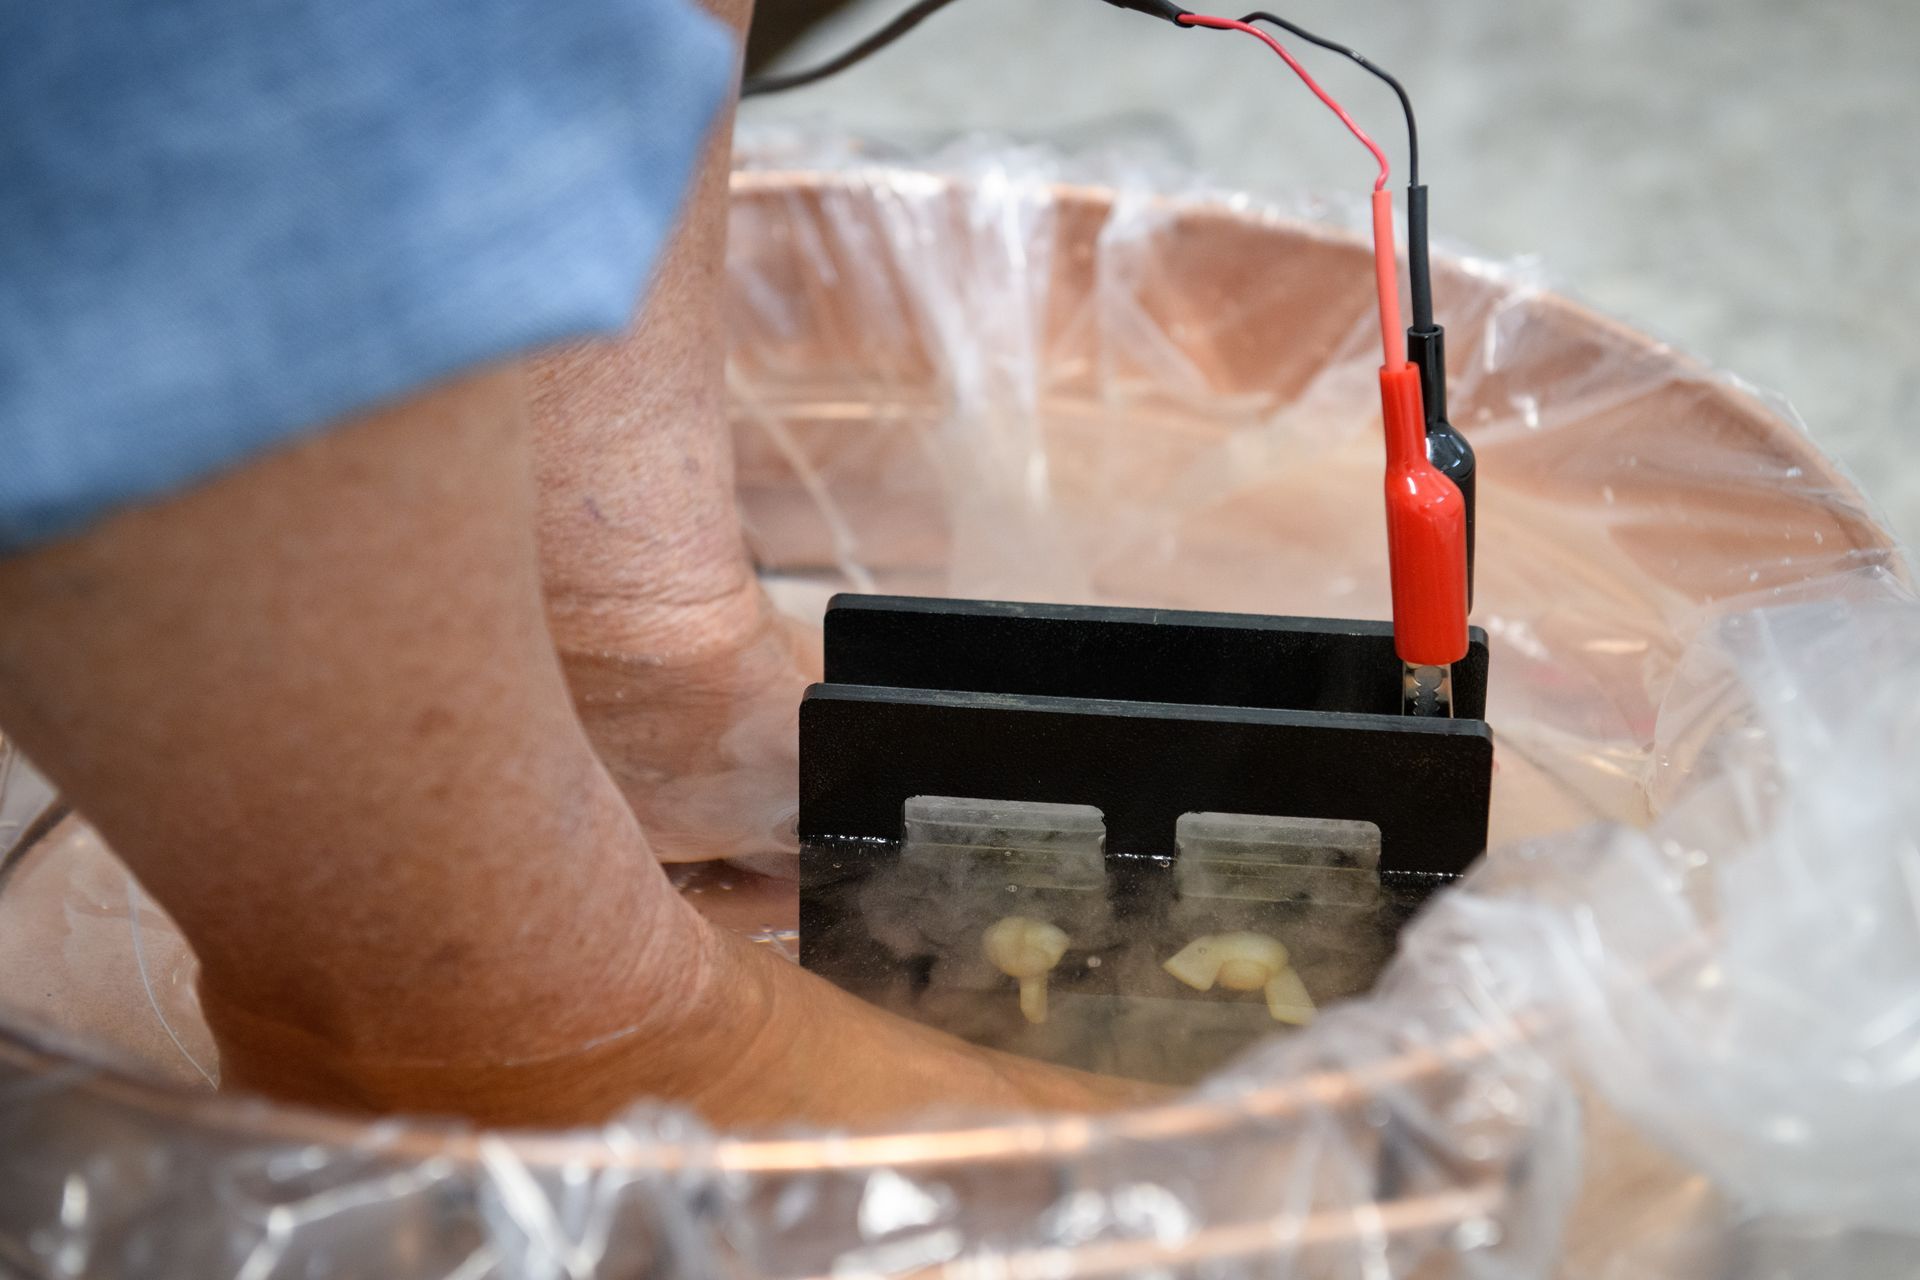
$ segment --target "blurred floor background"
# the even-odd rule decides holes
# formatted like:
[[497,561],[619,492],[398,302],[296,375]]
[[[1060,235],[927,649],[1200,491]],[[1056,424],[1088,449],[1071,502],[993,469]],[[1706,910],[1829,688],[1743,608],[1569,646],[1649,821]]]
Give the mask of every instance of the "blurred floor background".
[[[1907,324],[1920,300],[1919,86],[1912,61],[1920,43],[1920,3],[1898,0],[1827,6],[1796,0],[1609,0],[1604,4],[1381,0],[1363,5],[1314,0],[1280,12],[1366,53],[1405,83],[1420,115],[1423,173],[1433,190],[1435,236],[1502,258],[1536,254],[1556,285],[1790,399],[1824,445],[1844,459],[1909,543],[1920,544],[1920,356]],[[1179,140],[1187,162],[1222,182],[1261,194],[1362,190],[1371,175],[1364,154],[1269,53],[1243,37],[1185,32],[1088,0],[960,0],[874,60],[817,87],[747,104],[746,122],[789,122],[893,136],[979,129],[1025,137],[1085,137],[1120,117]],[[766,0],[756,51],[782,70],[811,64],[880,26],[908,0]],[[1404,138],[1390,93],[1355,67],[1307,46],[1302,59],[1404,163]]]

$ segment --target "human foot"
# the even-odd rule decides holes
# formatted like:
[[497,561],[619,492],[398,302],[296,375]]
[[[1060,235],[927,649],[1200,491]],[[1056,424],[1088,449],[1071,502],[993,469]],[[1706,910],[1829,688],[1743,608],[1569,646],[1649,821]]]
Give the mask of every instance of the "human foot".
[[1149,1104],[1170,1095],[1167,1088],[1056,1066],[980,1047],[873,1007],[761,948],[723,936],[724,972],[733,986],[716,994],[730,1002],[747,990],[762,1019],[759,1031],[739,1049],[728,1070],[710,1075],[688,1101],[714,1122],[743,1127],[802,1122],[839,1127],[896,1121],[934,1106],[945,1110],[1102,1112]]
[[[574,1050],[523,1057],[466,1054],[435,1061],[391,1061],[207,1000],[208,1013],[221,1044],[224,1087],[262,1089],[288,1101],[374,1113],[431,1110],[494,1125],[551,1127],[603,1123],[644,1099],[683,1103],[720,1127],[763,1127],[798,1123],[837,1128],[892,1122],[929,1107],[993,1112],[1030,1111],[1099,1112],[1146,1104],[1166,1096],[1165,1088],[1084,1073],[979,1048],[869,1006],[763,949],[683,913],[683,952],[673,966],[647,965],[642,1024],[591,1039]],[[605,1008],[571,1010],[586,1020],[605,1020]],[[669,997],[657,988],[672,973]]]

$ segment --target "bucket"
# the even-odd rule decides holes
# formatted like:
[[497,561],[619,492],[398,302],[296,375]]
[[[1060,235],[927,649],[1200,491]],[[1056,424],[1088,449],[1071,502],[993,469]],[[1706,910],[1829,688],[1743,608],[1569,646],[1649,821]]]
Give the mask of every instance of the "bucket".
[[[489,1133],[431,1120],[362,1121],[213,1092],[218,1063],[192,997],[192,960],[175,932],[77,816],[65,815],[22,761],[6,757],[0,877],[0,1270],[32,1277],[266,1277],[978,1276],[1570,1274],[1629,1249],[1644,1274],[1694,1274],[1729,1261],[1722,1194],[1550,1061],[1568,1013],[1550,1006],[1494,1017],[1457,983],[1395,967],[1380,992],[1251,1057],[1177,1103],[1109,1118],[950,1118],[891,1132],[724,1136],[655,1106],[590,1133]],[[1353,617],[1388,616],[1368,248],[1347,226],[1234,198],[1071,183],[998,159],[935,172],[875,165],[735,175],[729,313],[740,502],[764,579],[783,608],[814,619],[832,591],[856,590]],[[1450,333],[1454,419],[1480,451],[1478,621],[1492,635],[1497,769],[1492,843],[1584,853],[1576,830],[1599,819],[1637,829],[1656,819],[1733,708],[1705,711],[1678,737],[1659,725],[1691,638],[1713,620],[1768,603],[1845,599],[1863,583],[1905,582],[1901,553],[1848,478],[1766,397],[1505,268],[1458,258],[1436,263],[1436,294]],[[1474,946],[1443,919],[1414,930],[1470,973]],[[778,886],[760,883],[764,905],[713,893],[715,913],[734,921],[781,910]]]

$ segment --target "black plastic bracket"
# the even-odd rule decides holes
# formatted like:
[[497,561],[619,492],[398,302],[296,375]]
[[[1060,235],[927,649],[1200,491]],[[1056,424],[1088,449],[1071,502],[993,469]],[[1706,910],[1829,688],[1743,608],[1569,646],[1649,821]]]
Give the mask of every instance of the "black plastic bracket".
[[830,606],[825,623],[826,681],[810,690],[801,710],[799,833],[803,841],[900,841],[906,799],[929,795],[1093,805],[1105,814],[1110,853],[1170,857],[1176,821],[1187,812],[1219,812],[1368,821],[1381,830],[1381,872],[1450,876],[1462,873],[1486,846],[1493,746],[1484,715],[1488,667],[1485,633],[1474,630],[1470,655],[1454,670],[1455,719],[1428,719],[1399,713],[1401,668],[1387,623],[1074,606],[841,595]]
[[[1486,844],[1494,742],[1484,716],[1488,671],[1486,636],[1477,631],[1454,675],[1455,720],[1401,714],[1402,669],[1388,623],[992,602],[841,596],[825,615],[826,681],[810,690],[800,712],[800,960],[807,968],[866,999],[989,1045],[1093,1070],[1184,1084],[1275,1028],[1266,1003],[1238,989],[1185,987],[1163,963],[1201,936],[1245,931],[1284,940],[1295,974],[1318,1003],[1362,992],[1391,953],[1393,935],[1426,896],[1477,858]],[[1008,978],[985,959],[985,929],[1016,916],[1056,926],[1069,947],[1047,978],[1057,1016],[1030,1024]],[[1093,806],[1104,826],[1089,863],[1084,810],[1054,810],[1061,831],[992,826],[1021,803]],[[1235,846],[1225,830],[1303,831],[1298,845]],[[1379,846],[1345,844],[1361,821],[1378,828]],[[909,844],[907,803],[919,796],[917,837]],[[1192,814],[1191,847],[1182,850],[1178,824]]]

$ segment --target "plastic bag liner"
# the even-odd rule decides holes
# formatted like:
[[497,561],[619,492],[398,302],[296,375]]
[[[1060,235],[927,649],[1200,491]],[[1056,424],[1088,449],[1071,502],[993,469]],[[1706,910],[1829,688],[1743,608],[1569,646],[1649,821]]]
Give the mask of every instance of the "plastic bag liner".
[[[507,1135],[424,1122],[359,1123],[211,1093],[218,1066],[192,1003],[191,958],[158,912],[76,820],[50,824],[17,761],[0,818],[16,825],[0,912],[0,1273],[36,1277],[510,1277],[931,1275],[1048,1280],[1082,1276],[1892,1276],[1920,1258],[1920,753],[1920,620],[1897,549],[1850,483],[1774,402],[1541,288],[1526,270],[1454,257],[1436,281],[1454,360],[1454,416],[1481,450],[1479,618],[1495,640],[1496,846],[1478,871],[1417,918],[1377,991],[1261,1047],[1175,1105],[1108,1118],[939,1118],[898,1133],[721,1136],[654,1106],[591,1133]],[[1341,210],[1225,196],[1157,167],[969,143],[912,168],[859,148],[774,139],[735,181],[730,315],[741,498],[770,588],[803,618],[841,587],[1351,616],[1387,614],[1365,246]]]

